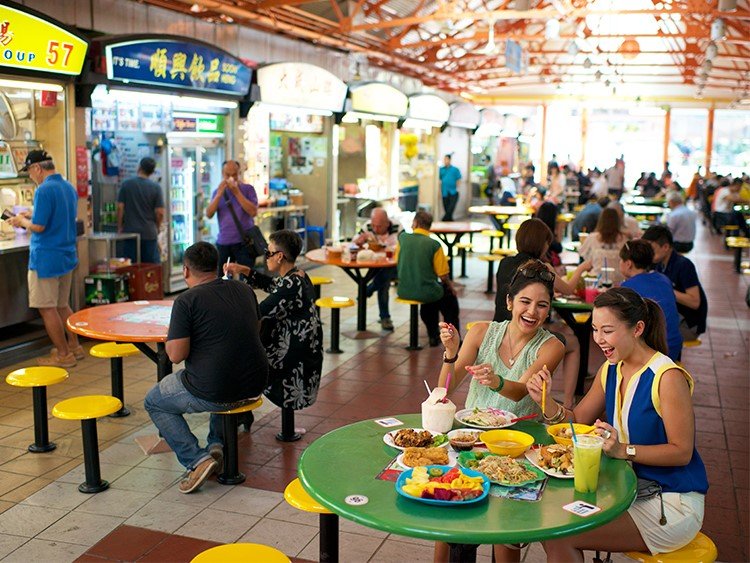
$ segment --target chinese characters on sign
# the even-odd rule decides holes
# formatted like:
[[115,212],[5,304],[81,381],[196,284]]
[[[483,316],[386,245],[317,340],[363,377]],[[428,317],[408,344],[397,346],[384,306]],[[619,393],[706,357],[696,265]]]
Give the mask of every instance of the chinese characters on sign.
[[347,90],[347,86],[333,74],[317,66],[305,63],[276,63],[263,66],[258,69],[258,84],[261,95],[261,101],[280,105],[338,112],[343,110]]
[[140,40],[114,44],[106,46],[107,70],[108,79],[206,91],[211,91],[242,96],[248,92],[251,79],[251,70],[237,59],[222,51],[200,44],[167,40]]

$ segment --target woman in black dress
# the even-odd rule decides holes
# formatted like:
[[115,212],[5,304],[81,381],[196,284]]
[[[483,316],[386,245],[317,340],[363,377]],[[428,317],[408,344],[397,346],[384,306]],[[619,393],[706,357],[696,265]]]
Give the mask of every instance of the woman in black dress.
[[281,230],[270,234],[266,260],[267,270],[278,276],[271,277],[235,262],[224,266],[225,273],[237,277],[241,274],[253,288],[265,291],[269,295],[259,304],[261,323],[261,340],[266,350],[269,364],[269,384],[264,393],[275,405],[284,408],[298,410],[312,405],[316,400],[321,376],[323,359],[323,332],[319,316],[315,307],[314,287],[305,272],[296,268],[295,261],[302,248],[302,241],[295,231]]

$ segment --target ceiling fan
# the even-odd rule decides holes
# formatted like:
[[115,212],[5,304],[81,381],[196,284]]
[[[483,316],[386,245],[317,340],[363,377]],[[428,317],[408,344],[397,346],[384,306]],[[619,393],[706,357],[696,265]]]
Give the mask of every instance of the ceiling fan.
[[488,55],[499,54],[499,47],[495,41],[495,20],[490,20],[489,24],[488,43],[483,47],[473,52],[476,54]]

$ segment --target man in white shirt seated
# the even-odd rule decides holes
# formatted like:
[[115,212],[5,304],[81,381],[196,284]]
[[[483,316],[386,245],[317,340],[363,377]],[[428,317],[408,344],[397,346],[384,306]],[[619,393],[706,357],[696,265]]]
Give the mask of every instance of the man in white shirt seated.
[[750,230],[743,215],[734,209],[734,205],[750,203],[750,201],[744,200],[740,195],[743,182],[739,177],[733,179],[729,186],[717,190],[714,197],[714,223],[717,228],[730,224],[737,225],[746,237],[750,237]]

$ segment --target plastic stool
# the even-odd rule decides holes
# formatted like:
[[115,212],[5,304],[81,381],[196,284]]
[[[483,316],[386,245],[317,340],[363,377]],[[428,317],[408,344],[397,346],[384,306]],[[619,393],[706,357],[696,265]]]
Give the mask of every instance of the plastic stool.
[[331,322],[331,341],[330,346],[326,351],[327,353],[338,354],[343,353],[339,346],[340,326],[340,309],[354,306],[355,302],[350,298],[334,296],[322,298],[316,300],[316,306],[323,308],[330,308],[332,313]]
[[246,480],[245,475],[239,471],[238,446],[238,435],[237,431],[238,421],[241,414],[252,411],[261,406],[263,402],[262,398],[259,398],[252,402],[230,410],[214,412],[210,413],[222,417],[223,435],[223,456],[224,460],[222,473],[217,477],[217,481],[222,484],[229,485],[240,484]]
[[742,251],[746,248],[750,248],[750,239],[743,237],[738,237],[730,236],[725,238],[725,247],[734,249],[735,254],[734,257],[734,263],[736,273],[741,273]]
[[718,555],[717,549],[713,541],[703,533],[699,532],[691,542],[679,549],[671,552],[653,555],[649,553],[635,552],[628,552],[624,553],[625,556],[644,563],[694,562],[695,563],[711,563],[715,562]]
[[466,325],[466,329],[467,331],[471,329],[474,325],[481,323],[486,323],[488,324],[493,321],[488,320],[486,321],[483,320],[479,320],[481,321],[476,321],[468,322]]
[[702,342],[699,338],[697,338],[693,340],[684,341],[683,343],[683,347],[688,348],[696,347],[701,346]]
[[81,420],[85,473],[85,482],[78,486],[79,491],[83,493],[97,493],[109,488],[109,483],[101,479],[100,470],[96,419],[102,417],[110,415],[122,409],[122,403],[118,398],[104,395],[89,395],[76,397],[64,400],[55,405],[52,412],[54,417],[66,420]]
[[405,348],[410,351],[417,351],[423,349],[419,344],[418,330],[419,328],[419,306],[423,304],[422,302],[414,300],[403,299],[397,296],[396,302],[409,305],[410,307],[410,328],[409,345]]
[[331,512],[312,498],[302,486],[298,478],[290,482],[285,489],[284,497],[289,505],[305,512],[318,513],[319,517],[320,536],[319,547],[319,562],[338,562],[339,540],[339,516]]
[[[321,285],[330,284],[334,283],[333,278],[316,276],[309,276],[314,288],[315,296],[316,301],[321,298]],[[316,308],[320,317],[320,308],[316,303]]]
[[68,378],[68,373],[64,368],[40,366],[15,370],[6,377],[6,382],[10,385],[18,387],[32,387],[35,442],[28,446],[28,451],[34,453],[52,452],[56,447],[55,443],[49,442],[46,388],[47,386],[63,382]]
[[473,250],[473,243],[458,243],[454,246],[459,252],[461,260],[461,271],[460,278],[467,278],[466,271],[466,264],[467,252]]
[[489,237],[490,241],[490,245],[489,250],[492,251],[493,247],[494,240],[497,238],[502,240],[505,235],[504,231],[500,230],[487,229],[480,232],[482,234]]
[[492,250],[491,254],[497,256],[503,256],[501,257],[512,256],[518,254],[518,249],[503,248],[499,248]]
[[117,412],[109,416],[114,417],[122,417],[127,416],[131,413],[124,405],[123,363],[122,358],[140,354],[139,350],[132,344],[120,344],[113,342],[108,342],[95,345],[90,350],[90,355],[99,358],[109,358],[111,366],[111,382],[112,396],[116,397],[123,403],[123,407]]
[[487,288],[485,293],[490,294],[494,293],[494,263],[503,260],[505,256],[500,256],[494,254],[486,255],[479,256],[479,260],[488,262],[488,269]]
[[274,563],[290,563],[290,559],[281,551],[269,546],[253,543],[235,543],[217,546],[202,552],[192,559],[190,563],[224,563],[244,561],[251,562]]

